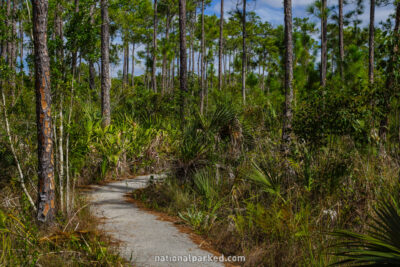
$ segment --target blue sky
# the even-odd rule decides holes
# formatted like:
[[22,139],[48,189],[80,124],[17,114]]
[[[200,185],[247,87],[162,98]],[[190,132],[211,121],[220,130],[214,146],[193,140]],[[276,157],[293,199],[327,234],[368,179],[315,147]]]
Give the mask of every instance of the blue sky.
[[[274,25],[283,24],[283,0],[248,0],[248,11],[255,11],[263,21],[267,21]],[[293,12],[293,17],[307,17],[309,16],[306,11],[307,6],[308,6],[314,2],[314,0],[292,0]],[[388,5],[390,6],[376,8],[376,19],[377,23],[387,18],[394,10],[393,5]],[[211,5],[206,10],[206,14],[215,14],[219,17],[220,11],[220,0],[212,0]],[[225,0],[224,3],[225,14],[227,15],[228,11],[236,8],[238,2],[241,6],[242,0]],[[369,19],[369,1],[365,1],[365,13],[359,17],[363,20],[363,24],[366,25]],[[355,0],[349,0],[349,5],[345,6],[345,12],[353,9]],[[338,1],[336,0],[328,0],[328,6],[336,6]]]

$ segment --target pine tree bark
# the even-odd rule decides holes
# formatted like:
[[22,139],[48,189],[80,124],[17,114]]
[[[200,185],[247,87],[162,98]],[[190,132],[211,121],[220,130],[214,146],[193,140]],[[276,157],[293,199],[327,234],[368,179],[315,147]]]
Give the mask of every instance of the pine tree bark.
[[108,0],[101,0],[101,15],[102,19],[101,34],[101,98],[102,104],[101,108],[103,121],[102,122],[102,126],[105,127],[109,125],[111,121],[110,100],[110,93],[111,83],[109,65],[109,50],[110,40],[109,27]]
[[127,54],[126,57],[127,58],[126,61],[127,61],[126,66],[126,71],[125,84],[127,85],[129,81],[129,69],[130,57],[129,42],[127,42],[126,47]]
[[[162,93],[163,95],[166,91],[167,81],[167,51],[163,51],[162,68]],[[170,43],[169,42],[169,38],[170,22],[170,14],[169,9],[167,10],[166,19],[165,40],[166,44]]]
[[339,61],[340,75],[343,80],[344,74],[344,31],[343,12],[343,1],[345,0],[339,0],[339,49],[340,63]]
[[243,5],[242,24],[242,38],[243,43],[242,48],[243,46],[242,57],[242,94],[243,102],[245,105],[246,101],[246,60],[247,62],[246,57],[246,0],[243,0]]
[[37,218],[40,223],[50,223],[54,220],[55,212],[55,197],[54,166],[53,144],[52,131],[50,77],[50,65],[47,44],[47,22],[48,0],[32,0],[33,14],[33,25],[35,65],[35,80],[36,102],[37,126],[38,150],[38,191]]
[[321,3],[322,3],[321,10],[321,71],[320,76],[321,82],[321,86],[324,87],[326,86],[327,65],[327,16],[326,11],[327,13],[327,0],[322,0]]
[[127,85],[125,84],[127,73],[127,48],[125,43],[124,41],[123,48],[123,71],[122,78],[123,86]]
[[134,75],[135,59],[135,43],[133,43],[132,46],[132,63],[131,78],[131,86],[134,87]]
[[179,26],[180,34],[179,32],[180,40],[180,96],[180,113],[182,121],[184,121],[186,101],[187,85],[187,66],[186,43],[186,0],[179,0]]
[[[89,86],[91,90],[94,90],[95,88],[95,79],[96,73],[93,60],[90,58],[88,63],[89,67]],[[96,4],[92,4],[90,7],[89,15],[91,19],[90,18],[90,23],[93,28],[95,21],[94,19],[95,5]]]
[[224,0],[221,0],[220,19],[220,27],[219,46],[219,64],[218,83],[218,87],[220,91],[222,90],[222,86],[223,82],[222,77],[222,65],[223,47],[223,34],[224,16]]
[[10,84],[12,96],[12,105],[14,105],[16,96],[15,97],[16,84],[15,80],[16,76],[16,68],[17,48],[17,43],[16,18],[17,14],[16,5],[16,1],[12,0],[12,9],[11,28],[11,32],[10,53],[10,67],[11,71]]
[[204,10],[205,0],[202,0],[201,22],[201,86],[201,93],[200,98],[201,96],[200,102],[201,100],[200,107],[200,113],[202,114],[204,113],[204,109],[205,89],[205,43],[204,14]]
[[153,44],[152,67],[152,86],[153,92],[157,92],[157,86],[156,73],[157,53],[157,28],[158,24],[157,9],[157,0],[154,0],[154,8],[153,27]]
[[292,0],[284,0],[285,26],[285,101],[283,121],[282,138],[282,148],[284,155],[288,155],[291,141],[293,110],[292,112],[293,92],[293,50],[292,27]]
[[370,17],[369,36],[369,82],[371,86],[374,82],[374,55],[375,29],[374,22],[375,24],[375,0],[370,0]]
[[21,75],[23,73],[24,65],[23,61],[24,55],[24,37],[23,26],[23,22],[22,17],[19,24],[20,38],[20,71]]
[[[73,48],[72,55],[72,67],[73,79],[75,78],[74,75],[76,72],[77,64],[77,60],[78,48],[75,40],[74,39],[72,50]],[[75,0],[74,3],[75,9],[75,13],[79,13],[79,0]]]

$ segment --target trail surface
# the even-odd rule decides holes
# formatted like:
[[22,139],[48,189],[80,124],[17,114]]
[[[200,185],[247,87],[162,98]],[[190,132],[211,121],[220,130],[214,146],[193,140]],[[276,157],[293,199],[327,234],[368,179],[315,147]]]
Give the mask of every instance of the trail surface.
[[[206,257],[212,253],[201,249],[186,234],[182,233],[170,222],[157,220],[156,216],[140,209],[135,205],[125,200],[125,194],[137,189],[146,187],[152,175],[148,175],[122,181],[115,182],[99,186],[95,186],[91,196],[92,210],[97,217],[104,218],[104,223],[100,226],[115,239],[121,241],[120,248],[121,256],[130,261],[135,266],[141,267],[188,266],[198,267],[207,266],[224,266],[220,263],[210,262],[162,262],[156,261],[156,256],[188,256],[201,256]],[[162,176],[153,175],[154,180],[164,179]]]

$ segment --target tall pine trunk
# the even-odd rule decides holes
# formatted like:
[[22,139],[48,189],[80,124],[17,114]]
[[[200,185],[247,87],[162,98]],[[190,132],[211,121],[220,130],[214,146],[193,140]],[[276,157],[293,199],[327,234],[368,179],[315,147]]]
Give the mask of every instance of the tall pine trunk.
[[291,141],[292,125],[293,111],[292,113],[293,91],[293,50],[292,27],[292,0],[284,0],[285,26],[285,101],[283,121],[282,138],[282,149],[285,155],[289,155],[289,149]]
[[222,90],[222,82],[223,84],[222,75],[222,65],[223,47],[223,33],[224,15],[224,0],[221,0],[220,20],[220,27],[219,46],[219,65],[218,84],[219,90]]
[[37,218],[40,223],[50,223],[54,220],[55,214],[55,198],[54,163],[52,129],[51,109],[50,72],[50,64],[47,46],[47,22],[48,0],[32,0],[33,14],[33,23],[35,75],[36,107],[37,123],[38,153],[38,193]]
[[[74,76],[76,72],[77,62],[78,47],[77,46],[76,40],[74,40],[72,46],[73,44],[72,51],[72,67],[73,79],[75,78]],[[76,14],[79,13],[79,0],[75,0],[75,4],[74,2],[75,8],[75,12]]]
[[391,112],[390,95],[394,93],[393,91],[394,89],[396,75],[396,71],[394,68],[395,62],[398,56],[398,50],[399,48],[397,43],[400,38],[399,28],[400,24],[400,2],[397,3],[396,14],[394,32],[394,36],[397,41],[393,44],[392,48],[392,52],[390,57],[387,72],[386,85],[383,89],[384,93],[383,94],[383,104],[385,112],[382,119],[381,118],[380,125],[379,134],[381,141],[380,154],[383,155],[385,154],[385,148],[384,146],[386,142],[387,137],[388,125],[389,121],[388,120],[388,116]]
[[[88,63],[89,65],[89,86],[91,90],[94,90],[95,88],[95,79],[96,73],[93,60],[91,59],[90,58]],[[95,22],[94,20],[95,16],[94,18],[95,5],[93,3],[90,7],[89,16],[90,14],[90,23],[93,27]]]
[[327,0],[322,0],[321,3],[322,3],[321,10],[321,66],[320,77],[321,81],[320,82],[322,87],[326,87],[327,64],[327,12]]
[[243,102],[245,105],[246,101],[246,60],[247,62],[246,57],[246,0],[243,0],[243,5],[242,24],[242,42],[243,40],[242,47],[242,94]]
[[179,28],[180,34],[179,32],[180,48],[180,78],[179,76],[180,82],[180,113],[182,121],[184,121],[186,101],[185,97],[187,92],[187,66],[186,43],[186,0],[179,0]]
[[205,86],[205,68],[204,63],[205,65],[205,38],[204,19],[204,10],[205,0],[202,0],[201,22],[201,69],[201,96],[200,111],[202,115],[204,111]]
[[370,0],[370,17],[369,36],[369,82],[371,86],[374,82],[374,35],[375,29],[374,25],[375,21],[375,0]]
[[345,0],[339,0],[339,58],[340,56],[339,69],[341,78],[343,79],[344,75],[344,31],[343,12],[343,1]]
[[153,46],[152,65],[152,88],[154,92],[157,92],[157,86],[156,73],[157,53],[157,27],[158,23],[157,12],[157,0],[154,0],[154,9],[153,28]]
[[134,87],[134,75],[135,59],[135,43],[133,43],[132,46],[132,63],[131,78],[131,86]]
[[[162,93],[163,95],[166,91],[167,83],[167,52],[165,48],[163,52],[162,67]],[[169,8],[166,15],[166,21],[165,40],[166,44],[170,43],[169,42],[169,38],[170,22],[170,15]]]
[[108,0],[101,0],[101,15],[102,19],[101,34],[101,98],[102,104],[101,108],[103,121],[102,122],[102,126],[105,127],[109,125],[111,120],[110,109],[110,93],[111,83],[109,65],[109,48],[110,42],[109,25],[108,4],[109,6]]

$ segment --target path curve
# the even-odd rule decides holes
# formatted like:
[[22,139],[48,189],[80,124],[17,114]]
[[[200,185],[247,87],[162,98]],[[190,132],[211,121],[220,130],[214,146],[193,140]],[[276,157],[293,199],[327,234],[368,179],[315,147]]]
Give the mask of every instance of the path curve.
[[181,266],[205,267],[224,266],[220,263],[212,262],[156,262],[156,256],[185,256],[190,257],[196,256],[209,257],[210,252],[200,249],[187,235],[182,233],[170,222],[157,220],[156,216],[140,209],[133,204],[125,201],[125,194],[137,189],[146,187],[152,176],[154,180],[159,180],[164,178],[159,175],[148,175],[146,176],[141,176],[131,179],[110,183],[105,185],[95,186],[90,198],[92,204],[91,207],[92,212],[98,217],[104,218],[104,223],[101,224],[102,229],[112,236],[113,238],[122,242],[119,249],[121,256],[130,261],[137,267],[148,267]]

